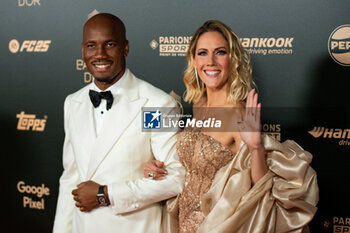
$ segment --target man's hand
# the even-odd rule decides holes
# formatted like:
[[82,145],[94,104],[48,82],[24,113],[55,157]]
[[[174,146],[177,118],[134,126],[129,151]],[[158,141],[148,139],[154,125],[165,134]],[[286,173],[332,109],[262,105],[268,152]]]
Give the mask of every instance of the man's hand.
[[164,163],[160,161],[156,160],[152,160],[152,161],[147,162],[144,167],[144,177],[147,178],[151,178],[155,180],[162,180],[166,177],[167,173],[167,171],[164,167]]
[[89,212],[96,208],[100,206],[97,200],[97,196],[98,190],[100,185],[98,183],[91,181],[85,181],[87,182],[83,182],[78,185],[77,184],[77,189],[73,190],[72,193],[74,197],[73,198],[76,202],[76,206],[80,208],[81,211],[85,212]]

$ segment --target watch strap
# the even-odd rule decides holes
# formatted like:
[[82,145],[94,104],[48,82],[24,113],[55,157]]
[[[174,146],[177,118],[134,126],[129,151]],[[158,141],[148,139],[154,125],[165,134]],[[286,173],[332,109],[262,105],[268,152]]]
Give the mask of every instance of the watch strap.
[[98,195],[104,195],[105,197],[104,189],[105,185],[101,185],[99,186]]

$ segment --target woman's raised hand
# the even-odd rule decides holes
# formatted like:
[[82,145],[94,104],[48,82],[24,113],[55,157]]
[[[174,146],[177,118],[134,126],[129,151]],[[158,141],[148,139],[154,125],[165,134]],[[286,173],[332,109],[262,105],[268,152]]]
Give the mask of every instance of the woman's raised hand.
[[245,142],[250,150],[257,149],[261,147],[261,103],[258,103],[258,95],[253,88],[249,93],[247,99],[246,106],[244,110],[243,109],[237,110],[238,123],[238,127],[240,134],[241,139]]

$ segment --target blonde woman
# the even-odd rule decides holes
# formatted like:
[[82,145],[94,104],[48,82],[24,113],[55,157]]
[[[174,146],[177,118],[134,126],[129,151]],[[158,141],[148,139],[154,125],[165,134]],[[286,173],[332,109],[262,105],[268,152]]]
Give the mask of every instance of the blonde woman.
[[[186,87],[185,101],[193,103],[194,119],[205,119],[214,116],[224,120],[224,126],[231,125],[231,130],[214,130],[186,129],[179,135],[177,143],[177,151],[181,162],[186,170],[186,178],[183,190],[178,196],[176,200],[168,201],[167,210],[169,214],[166,220],[172,220],[172,225],[167,225],[166,232],[240,232],[244,233],[255,232],[301,232],[315,214],[318,197],[318,189],[315,171],[308,165],[312,159],[311,155],[291,140],[282,144],[265,135],[261,135],[261,105],[258,101],[258,96],[253,87],[252,70],[249,57],[243,48],[237,35],[226,25],[219,21],[211,20],[204,23],[196,32],[192,38],[187,54],[188,65],[184,75],[184,80]],[[145,177],[151,176],[155,180],[166,179],[166,169],[160,161],[150,161],[144,168]],[[237,109],[224,116],[213,109]]]

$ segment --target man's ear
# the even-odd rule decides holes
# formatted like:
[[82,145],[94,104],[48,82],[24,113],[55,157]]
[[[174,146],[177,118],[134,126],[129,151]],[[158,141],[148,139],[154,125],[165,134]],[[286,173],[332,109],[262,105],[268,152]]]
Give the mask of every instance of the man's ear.
[[129,52],[129,41],[127,40],[125,41],[124,52],[124,57],[127,57]]

